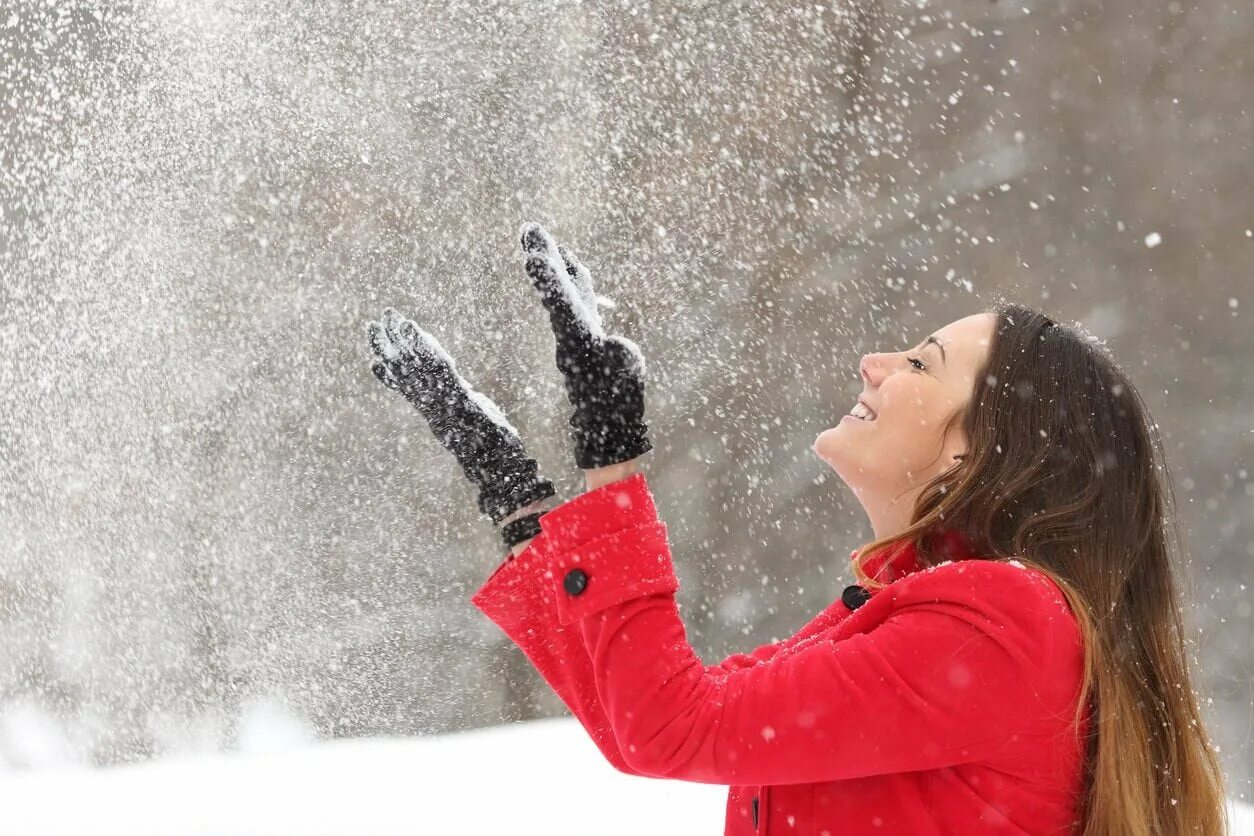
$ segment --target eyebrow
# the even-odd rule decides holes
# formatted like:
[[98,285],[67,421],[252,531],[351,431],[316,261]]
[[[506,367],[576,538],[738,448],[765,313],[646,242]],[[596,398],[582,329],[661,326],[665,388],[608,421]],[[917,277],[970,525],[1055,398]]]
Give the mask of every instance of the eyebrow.
[[943,364],[947,364],[945,353],[945,349],[942,343],[933,335],[926,338],[923,345],[925,346],[929,343],[934,343],[940,350]]

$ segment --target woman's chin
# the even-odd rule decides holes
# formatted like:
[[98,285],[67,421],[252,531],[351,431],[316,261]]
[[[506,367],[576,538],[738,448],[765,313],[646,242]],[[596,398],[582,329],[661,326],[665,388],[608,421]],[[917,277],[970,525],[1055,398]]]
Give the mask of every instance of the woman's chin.
[[818,435],[812,445],[813,452],[839,473],[842,465],[848,464],[849,443],[850,439],[845,436],[841,424],[827,429]]

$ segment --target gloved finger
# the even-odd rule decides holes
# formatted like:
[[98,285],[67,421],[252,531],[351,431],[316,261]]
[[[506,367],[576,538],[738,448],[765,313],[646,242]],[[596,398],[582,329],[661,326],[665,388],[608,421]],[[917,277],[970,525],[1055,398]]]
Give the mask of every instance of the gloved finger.
[[368,322],[367,331],[372,351],[377,357],[383,360],[395,360],[398,355],[396,348],[386,334],[383,324],[375,321]]
[[557,251],[555,241],[543,226],[534,222],[525,222],[520,229],[521,245],[524,257],[532,253],[550,253],[554,255],[560,255]]
[[388,307],[383,311],[382,323],[386,337],[396,350],[398,354],[406,348],[400,332],[400,327],[404,319],[394,308]]
[[434,336],[409,319],[403,319],[398,327],[399,337],[405,350],[415,358],[417,365],[429,375],[434,375],[445,381],[453,382],[465,389],[470,385],[457,372],[455,361]]
[[418,355],[427,354],[417,326],[411,319],[401,319],[394,328],[398,344],[406,351]]
[[590,271],[567,246],[558,241],[557,246],[571,280],[579,297],[580,302],[590,318],[595,320],[598,327],[603,327],[597,307],[598,301],[609,302],[609,307],[614,308],[613,302],[606,297],[602,297],[598,299]]
[[584,342],[589,334],[600,330],[584,315],[583,306],[555,242],[541,226],[529,223],[523,225],[521,237],[525,261],[525,268],[549,313],[552,329],[560,344]]
[[588,335],[592,330],[592,324],[584,318],[576,300],[573,286],[563,269],[560,274],[551,261],[542,256],[531,256],[525,265],[526,270],[544,305],[549,314],[551,327],[559,342],[566,344],[586,341]]
[[371,367],[373,373],[384,385],[391,389],[396,390],[400,386],[391,373],[387,364],[381,361],[376,360]]

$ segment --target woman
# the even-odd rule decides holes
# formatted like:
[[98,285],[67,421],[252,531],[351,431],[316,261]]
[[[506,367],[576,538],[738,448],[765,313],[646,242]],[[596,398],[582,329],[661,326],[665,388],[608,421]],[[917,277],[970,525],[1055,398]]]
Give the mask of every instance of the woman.
[[536,224],[521,230],[526,269],[549,313],[569,400],[577,463],[586,473],[588,492],[544,513],[543,501],[554,494],[495,403],[470,387],[435,340],[390,310],[371,328],[375,375],[413,401],[480,491],[479,507],[498,524],[511,553],[471,599],[517,643],[616,768],[632,774],[729,785],[726,834],[1219,834],[1227,831],[1221,774],[1191,688],[1169,532],[1169,495],[1144,404],[1110,357],[1091,341],[1031,310],[1010,304],[952,322],[905,351],[867,355],[860,364],[864,389],[856,407],[815,440],[814,450],[853,490],[870,518],[875,540],[852,554],[856,582],[791,638],[707,666],[690,647],[675,602],[676,582],[665,532],[638,461],[651,447],[644,418],[644,360],[634,343],[603,331],[591,276],[581,262]]

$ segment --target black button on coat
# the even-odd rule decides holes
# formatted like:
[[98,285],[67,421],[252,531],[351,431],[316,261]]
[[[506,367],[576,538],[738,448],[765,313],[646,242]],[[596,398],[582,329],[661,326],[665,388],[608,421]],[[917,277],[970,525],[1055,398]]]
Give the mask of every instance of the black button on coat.
[[581,569],[576,568],[569,571],[564,578],[564,589],[571,595],[576,596],[582,593],[586,587],[588,578],[586,573]]
[[870,599],[871,595],[867,590],[858,585],[850,585],[843,590],[841,597],[842,602],[851,610],[856,610],[864,604]]

